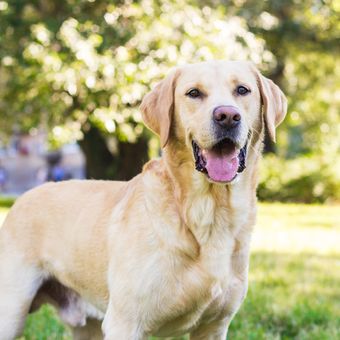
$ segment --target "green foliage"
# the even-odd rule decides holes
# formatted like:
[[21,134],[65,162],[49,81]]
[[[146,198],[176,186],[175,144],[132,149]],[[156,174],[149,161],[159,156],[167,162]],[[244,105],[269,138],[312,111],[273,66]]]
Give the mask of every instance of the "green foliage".
[[[223,7],[215,9],[206,6],[202,9],[184,1],[174,2],[145,0],[141,2],[98,1],[90,2],[80,0],[55,2],[46,0],[43,7],[37,2],[6,3],[7,9],[0,11],[1,28],[1,71],[3,75],[0,94],[0,114],[9,118],[8,124],[20,117],[22,127],[28,129],[41,121],[51,127],[51,139],[56,145],[75,138],[80,139],[90,124],[96,126],[105,134],[123,141],[134,142],[144,131],[138,106],[143,96],[155,82],[162,78],[173,65],[215,58],[231,58],[252,59],[258,63],[266,60],[262,56],[264,44],[246,29],[246,20],[231,16],[227,22]],[[11,44],[13,40],[19,41],[18,45]]]
[[305,202],[309,203],[324,202],[340,201],[340,159],[328,159],[319,155],[307,156],[289,160],[280,158],[273,155],[268,155],[263,160],[261,166],[261,174],[260,183],[258,189],[258,195],[261,200],[275,201],[276,200],[286,201]]
[[[339,96],[340,80],[339,1],[326,1],[270,0],[266,1],[248,0],[201,1],[145,0],[138,2],[112,0],[108,1],[68,0],[53,1],[1,0],[0,5],[0,110],[1,125],[0,138],[5,140],[14,124],[26,131],[39,125],[50,130],[50,146],[55,147],[71,140],[84,140],[95,127],[99,130],[111,153],[119,155],[120,142],[135,143],[143,139],[151,139],[153,135],[144,128],[138,107],[144,94],[175,65],[210,59],[251,59],[267,75],[283,88],[289,99],[289,114],[279,130],[277,151],[281,158],[289,159],[302,158],[289,164],[301,163],[312,155],[316,159],[329,155],[335,160],[340,158],[340,133]],[[317,170],[296,174],[290,188],[284,174],[277,173],[275,167],[271,170],[270,181],[282,182],[288,188],[282,192],[284,200],[292,199],[296,193],[299,200],[315,196],[313,190],[321,180],[324,184],[323,194],[314,200],[324,201],[327,197],[338,198],[338,187],[330,167],[324,172],[324,168]],[[281,189],[266,186],[266,181],[262,181],[259,197],[281,199]],[[98,165],[109,167],[102,174],[114,172],[114,166],[105,160]],[[154,140],[148,144],[153,146],[151,154],[155,154],[156,144]],[[293,190],[306,187],[305,195]],[[134,163],[135,154],[130,160],[131,166],[140,166]],[[94,159],[87,154],[87,159]]]
[[283,88],[289,100],[289,113],[284,123],[278,130],[280,155],[289,158],[299,157],[306,154],[325,155],[330,155],[334,158],[340,158],[340,117],[339,113],[340,99],[339,93],[340,83],[340,66],[339,62],[340,48],[339,32],[340,28],[339,16],[340,10],[339,1],[319,1],[309,0],[305,1],[289,0],[282,1],[274,0],[264,1],[248,0],[241,6],[237,6],[238,1],[229,1],[235,5],[235,13],[243,17],[248,16],[248,27],[255,35],[263,38],[266,42],[266,46],[275,56],[275,61],[268,73],[271,78]]

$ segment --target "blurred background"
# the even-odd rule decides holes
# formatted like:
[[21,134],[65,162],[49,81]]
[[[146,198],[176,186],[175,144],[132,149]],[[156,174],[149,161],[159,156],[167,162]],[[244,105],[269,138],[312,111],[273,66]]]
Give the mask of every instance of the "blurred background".
[[[0,205],[0,219],[4,218],[15,197],[27,190],[46,181],[60,181],[72,178],[129,179],[141,171],[142,165],[151,157],[159,155],[159,141],[143,125],[138,107],[144,94],[175,65],[213,59],[252,60],[261,71],[283,89],[289,100],[289,114],[278,130],[278,141],[275,145],[266,140],[258,195],[261,202],[258,226],[254,235],[249,296],[231,327],[231,339],[340,339],[340,97],[340,0],[292,0],[175,1],[169,0],[117,1],[89,0],[0,0]],[[24,339],[69,339],[69,334],[49,307],[28,319]]]

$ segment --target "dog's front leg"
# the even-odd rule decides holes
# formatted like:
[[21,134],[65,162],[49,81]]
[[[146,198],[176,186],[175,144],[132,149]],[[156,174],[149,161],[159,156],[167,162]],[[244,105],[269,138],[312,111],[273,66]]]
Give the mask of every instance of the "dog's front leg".
[[191,333],[190,334],[190,340],[224,340],[226,339],[229,323],[228,319],[223,319],[225,320],[221,320],[210,322],[212,323],[201,324],[196,330]]
[[115,340],[119,339],[130,340],[147,340],[148,336],[146,335],[137,319],[133,315],[134,311],[132,311],[131,315],[123,315],[117,311],[114,307],[113,303],[110,302],[102,325],[102,329],[104,334],[104,340]]

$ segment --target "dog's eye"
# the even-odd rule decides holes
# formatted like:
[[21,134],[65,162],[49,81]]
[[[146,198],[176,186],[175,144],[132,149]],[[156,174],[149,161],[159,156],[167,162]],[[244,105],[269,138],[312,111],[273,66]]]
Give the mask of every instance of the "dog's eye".
[[188,96],[192,98],[197,98],[202,96],[202,93],[196,88],[192,88],[194,89],[190,89],[186,94]]
[[249,90],[249,89],[244,86],[238,86],[236,89],[237,94],[242,95],[242,96],[247,94],[252,91]]

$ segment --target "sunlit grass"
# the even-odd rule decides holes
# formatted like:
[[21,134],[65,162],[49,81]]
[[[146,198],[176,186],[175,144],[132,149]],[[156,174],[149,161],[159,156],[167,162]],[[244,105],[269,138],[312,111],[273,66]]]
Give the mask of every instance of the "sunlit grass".
[[266,203],[259,204],[259,213],[257,225],[254,231],[252,243],[252,247],[253,251],[263,251],[286,252],[290,254],[307,252],[326,255],[340,253],[340,205],[330,206],[294,204],[284,204],[276,203],[272,204]]
[[[327,340],[340,339],[339,333],[340,327],[340,206],[298,205],[291,204],[265,203],[259,205],[259,220],[253,236],[249,281],[249,292],[246,300],[230,326],[229,339],[244,340],[290,339],[305,340]],[[26,326],[24,336],[20,339],[70,339],[70,333],[60,324],[51,307],[46,306],[37,313],[29,317]],[[8,209],[0,208],[0,222],[4,217]]]
[[309,228],[313,227],[322,228],[333,228],[340,227],[340,205],[316,205],[312,204],[308,205],[302,204],[262,203],[259,206],[259,210],[258,227],[269,227],[298,228],[302,228],[306,227]]

